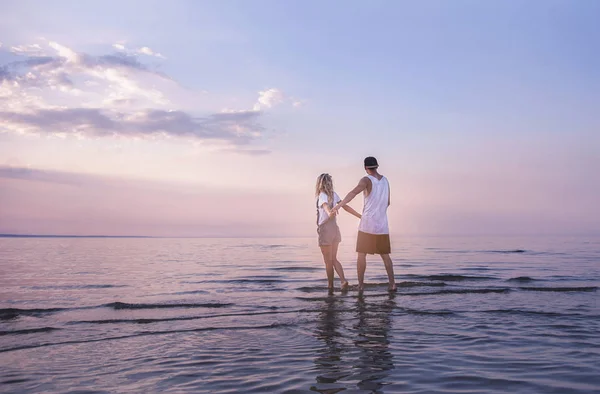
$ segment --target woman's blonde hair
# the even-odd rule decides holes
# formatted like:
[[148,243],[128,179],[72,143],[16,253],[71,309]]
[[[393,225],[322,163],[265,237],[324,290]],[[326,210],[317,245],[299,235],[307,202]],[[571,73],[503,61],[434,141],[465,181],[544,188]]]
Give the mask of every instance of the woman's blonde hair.
[[334,190],[332,176],[326,173],[322,173],[317,179],[315,192],[315,196],[318,196],[322,192],[326,193],[329,199],[333,200],[333,196]]

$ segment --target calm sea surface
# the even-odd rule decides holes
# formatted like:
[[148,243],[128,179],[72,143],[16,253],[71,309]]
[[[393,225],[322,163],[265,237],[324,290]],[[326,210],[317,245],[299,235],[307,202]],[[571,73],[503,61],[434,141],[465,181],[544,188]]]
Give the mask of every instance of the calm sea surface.
[[347,236],[340,249],[340,259],[353,286],[349,292],[327,296],[324,266],[315,239],[186,239],[0,238],[0,392],[212,392],[431,393],[600,393],[600,240],[581,238],[412,238],[392,240],[393,256],[399,289],[397,295],[388,294],[384,266],[375,256],[368,259],[366,292],[360,297],[356,290],[356,268],[353,240]]

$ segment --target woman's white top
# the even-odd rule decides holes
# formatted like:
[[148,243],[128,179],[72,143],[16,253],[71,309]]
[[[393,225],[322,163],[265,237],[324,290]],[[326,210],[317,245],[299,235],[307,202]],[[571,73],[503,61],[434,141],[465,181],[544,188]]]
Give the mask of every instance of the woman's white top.
[[335,191],[333,194],[334,199],[333,204],[329,201],[327,194],[323,192],[321,192],[318,197],[317,205],[318,207],[318,225],[323,224],[329,217],[329,216],[323,206],[324,203],[327,203],[329,206],[331,208],[341,201],[341,200]]

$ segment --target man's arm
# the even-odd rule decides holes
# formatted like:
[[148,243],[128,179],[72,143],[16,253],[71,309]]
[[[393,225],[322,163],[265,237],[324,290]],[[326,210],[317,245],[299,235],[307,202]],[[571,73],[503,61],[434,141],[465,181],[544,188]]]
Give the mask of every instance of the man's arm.
[[367,177],[363,177],[359,182],[357,186],[346,195],[346,197],[333,208],[333,211],[336,212],[342,207],[344,206],[360,193],[364,191],[368,186],[369,180]]
[[361,219],[362,215],[360,214],[355,210],[348,205],[346,205],[342,207],[345,211],[355,216],[360,219]]

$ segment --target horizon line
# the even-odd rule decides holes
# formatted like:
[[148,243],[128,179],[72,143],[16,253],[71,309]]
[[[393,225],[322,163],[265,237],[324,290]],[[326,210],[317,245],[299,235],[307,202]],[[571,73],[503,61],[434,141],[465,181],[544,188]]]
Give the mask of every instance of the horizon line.
[[[278,236],[274,235],[252,236],[248,235],[244,236],[220,236],[216,235],[208,236],[201,236],[185,235],[177,236],[145,235],[85,235],[63,234],[28,234],[0,233],[0,238],[125,238],[148,239],[180,239],[184,238],[197,239],[230,239],[253,238],[259,239],[270,238],[312,238],[312,235],[296,235]],[[479,234],[399,234],[394,237],[475,237],[481,236],[490,237],[548,237],[559,236],[584,237],[597,236],[600,234],[592,233],[585,234],[581,233],[543,234]]]

